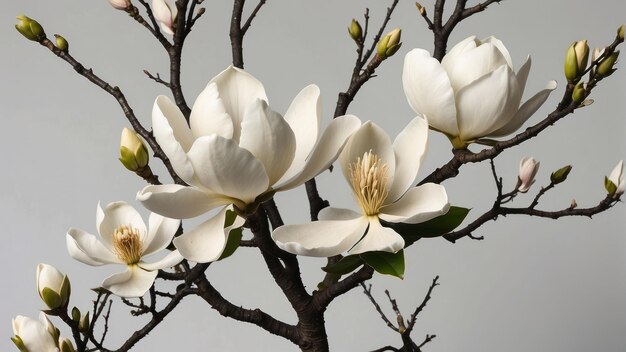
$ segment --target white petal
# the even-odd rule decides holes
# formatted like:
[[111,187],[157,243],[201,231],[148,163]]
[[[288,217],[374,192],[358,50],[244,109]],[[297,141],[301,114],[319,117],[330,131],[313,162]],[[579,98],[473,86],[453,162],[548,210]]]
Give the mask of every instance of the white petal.
[[617,187],[616,194],[620,195],[620,194],[624,193],[625,181],[624,183],[623,164],[623,160],[620,160],[608,177],[609,180]]
[[441,62],[443,67],[447,70],[447,68],[455,65],[457,59],[463,54],[468,51],[475,49],[478,45],[477,40],[475,35],[468,37],[453,46],[445,55]]
[[155,101],[152,113],[152,120],[154,137],[171,162],[173,168],[180,177],[187,182],[193,179],[193,169],[191,164],[187,157],[186,153],[191,147],[194,139],[185,119],[178,107],[172,103],[170,99],[164,96],[158,96]]
[[290,126],[295,135],[296,143],[296,148],[294,160],[291,165],[304,165],[305,161],[310,154],[314,147],[318,137],[322,112],[320,93],[319,88],[315,85],[309,85],[303,89],[299,93],[293,100],[284,116],[284,118]]
[[395,253],[404,248],[405,243],[403,238],[397,233],[391,229],[381,225],[377,217],[369,217],[369,227],[367,233],[353,248],[348,251],[348,254],[353,255],[373,251],[381,251]]
[[218,214],[189,231],[174,239],[174,244],[182,256],[188,260],[200,263],[212,262],[218,259],[222,254],[225,248],[230,231],[243,225],[243,218],[237,217],[236,221],[230,226],[225,228],[226,211],[232,210],[232,207],[224,207]]
[[264,88],[261,82],[245,71],[241,69],[230,66],[212,79],[209,83],[215,83],[217,87],[226,112],[232,119],[234,129],[232,138],[239,142],[242,121],[245,113],[248,108],[256,99],[267,100]]
[[[138,211],[133,207],[124,202],[119,201],[110,203],[103,209],[103,217],[98,228],[98,231],[105,244],[112,244],[114,235],[117,228],[121,226],[126,226],[130,228],[137,229],[140,234],[145,235],[147,231],[146,225]],[[113,248],[110,245],[109,248]]]
[[517,78],[520,89],[520,94],[522,94],[523,95],[525,88],[532,63],[531,57],[527,55],[527,58],[525,62],[517,72],[516,76]]
[[343,208],[326,207],[321,210],[318,215],[319,220],[351,220],[363,216],[363,215],[352,210]]
[[250,107],[245,114],[241,127],[241,133],[239,146],[246,149],[252,153],[263,165],[269,178],[270,186],[280,179],[291,164],[295,154],[296,146],[296,140],[294,134],[289,125],[282,117],[282,116],[271,109],[264,100],[257,99]]
[[443,61],[442,64],[446,71],[450,80],[452,87],[455,92],[459,92],[461,89],[469,84],[504,65],[507,65],[507,61],[498,48],[494,45],[489,43],[485,43],[472,50],[469,50],[461,54],[455,61],[454,65],[445,65]]
[[493,36],[491,36],[480,41],[483,43],[489,43],[497,47],[500,52],[504,57],[509,67],[513,70],[514,68],[510,54],[508,50],[501,41]]
[[138,265],[143,269],[147,271],[156,271],[158,270],[172,267],[180,263],[184,259],[178,250],[176,250],[169,253],[165,257],[158,261],[152,263],[140,262]]
[[77,228],[70,228],[66,236],[66,243],[67,249],[71,257],[83,263],[94,266],[98,266],[106,264],[122,263],[117,256],[102,244],[95,236]]
[[223,103],[220,98],[217,86],[214,82],[207,85],[207,86],[196,99],[190,115],[190,125],[194,138],[216,134],[225,138],[232,138],[233,134],[233,123],[231,118],[226,111]]
[[512,119],[504,126],[492,132],[487,136],[491,137],[500,137],[508,135],[518,130],[546,101],[553,90],[556,89],[557,85],[556,81],[550,81],[545,88],[526,101],[519,109]]
[[269,180],[263,164],[252,155],[249,151],[238,146],[235,141],[215,135],[198,138],[188,154],[195,171],[195,176],[203,186],[216,193],[240,200],[247,204],[252,203],[256,197],[266,191],[269,186]]
[[393,183],[390,188],[386,203],[390,203],[395,201],[403,195],[412,184],[416,177],[421,164],[426,154],[428,137],[428,122],[423,118],[419,116],[411,121],[400,133],[396,138],[393,145],[395,156],[395,163],[396,163]]
[[355,116],[349,115],[345,115],[334,119],[325,130],[321,137],[315,146],[310,156],[304,165],[299,165],[294,167],[296,160],[285,174],[281,180],[279,180],[273,188],[278,191],[290,189],[298,186],[319,174],[330,167],[330,166],[337,158],[343,149],[344,145],[348,139],[361,125],[361,121]]
[[103,281],[102,287],[110,291],[117,296],[129,298],[140,297],[144,295],[151,287],[159,271],[146,271],[136,265],[129,265],[125,272],[114,274]]
[[51,289],[56,292],[60,292],[60,289],[65,276],[64,274],[54,267],[47,264],[41,263],[38,264],[36,272],[37,276],[37,288],[40,294],[43,289],[47,287]]
[[464,88],[456,94],[456,98],[458,110],[458,119],[461,139],[465,141],[471,141],[477,138],[486,136],[491,132],[500,127],[510,120],[513,116],[505,116],[507,110],[510,106],[509,99],[515,98],[516,91],[518,91],[518,87],[515,74],[506,64],[495,71],[480,78]]
[[426,117],[432,127],[449,135],[455,136],[458,135],[457,117],[454,93],[448,76],[446,72],[438,61],[430,56],[427,51],[420,49],[414,49],[405,56],[403,73],[402,78],[404,91],[410,106],[412,107],[415,112]]
[[370,151],[379,157],[383,163],[387,164],[388,168],[387,177],[390,185],[394,177],[395,165],[395,157],[393,147],[390,138],[384,130],[373,122],[369,121],[360,127],[358,131],[351,136],[339,158],[340,163],[346,180],[350,180],[350,165],[356,162],[358,158],[363,158],[363,154]]
[[184,219],[196,217],[222,205],[232,203],[232,199],[219,195],[207,193],[195,187],[171,184],[169,185],[152,185],[144,187],[137,195],[137,199],[149,210],[167,217],[178,219]]
[[426,221],[441,215],[446,214],[449,209],[448,197],[445,188],[440,185],[431,183],[427,183],[411,189],[399,200],[395,203],[382,207],[379,217],[384,220],[390,222],[419,223]]
[[168,218],[155,213],[151,213],[149,219],[148,232],[146,237],[143,241],[143,256],[146,256],[164,249],[168,246],[178,229],[181,221],[177,219]]
[[40,321],[24,316],[18,316],[14,318],[12,322],[14,333],[20,337],[28,351],[47,352],[56,352],[60,351],[56,347],[56,342],[48,331],[46,325]]
[[273,231],[272,236],[278,247],[290,253],[307,256],[320,257],[328,257],[337,255],[347,251],[362,237],[368,225],[368,221],[366,217],[360,217],[350,220],[326,221],[317,221],[304,224],[292,225],[285,225],[278,228]]
[[164,0],[152,0],[152,11],[155,18],[165,26],[171,28],[173,24],[173,16],[172,11],[168,5]]

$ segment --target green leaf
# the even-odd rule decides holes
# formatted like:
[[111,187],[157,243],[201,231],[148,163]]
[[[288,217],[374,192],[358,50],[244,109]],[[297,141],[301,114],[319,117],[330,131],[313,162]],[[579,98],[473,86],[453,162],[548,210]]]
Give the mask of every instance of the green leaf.
[[[229,233],[226,245],[224,250],[222,254],[218,260],[224,259],[232,255],[238,248],[242,238],[243,230],[240,226],[240,228],[232,229]],[[226,211],[224,227],[225,228],[232,225],[236,219],[237,215],[234,211]]]
[[363,259],[357,255],[353,255],[351,256],[347,256],[335,263],[327,265],[327,266],[322,268],[325,272],[340,275],[344,275],[349,273],[355,270],[364,264]]
[[377,272],[381,274],[390,275],[403,279],[405,268],[404,252],[401,249],[398,253],[380,252],[381,251],[361,253],[360,257],[365,261],[365,263],[371,267]]
[[607,191],[609,195],[613,195],[617,191],[617,187],[609,178],[605,176],[605,180],[604,182],[605,188]]
[[47,287],[46,287],[41,291],[41,295],[42,299],[47,306],[51,309],[55,309],[61,306],[62,302],[62,300],[59,294],[53,290]]
[[443,215],[422,223],[415,224],[397,223],[392,223],[382,222],[384,226],[391,228],[402,236],[405,241],[405,248],[412,244],[421,238],[428,238],[440,236],[452,231],[460,225],[468,214],[470,209],[460,207],[452,206],[447,213]]

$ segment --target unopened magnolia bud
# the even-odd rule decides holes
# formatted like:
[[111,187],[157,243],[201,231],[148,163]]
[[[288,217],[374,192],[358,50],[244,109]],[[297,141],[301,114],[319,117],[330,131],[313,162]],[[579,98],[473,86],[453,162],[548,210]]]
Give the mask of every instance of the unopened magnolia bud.
[[561,183],[566,180],[572,168],[572,166],[570,165],[566,165],[568,166],[563,167],[552,173],[550,178],[552,183],[557,184]]
[[66,338],[61,340],[59,345],[60,349],[60,352],[75,352],[74,346],[70,340]]
[[517,187],[518,191],[522,193],[526,193],[530,189],[531,185],[535,182],[535,177],[539,167],[540,162],[536,161],[533,157],[524,157],[520,162],[519,170]]
[[357,20],[353,19],[349,27],[348,28],[348,32],[350,36],[355,42],[359,43],[362,39],[362,28],[360,24]]
[[401,46],[402,43],[400,42],[401,36],[401,31],[398,27],[387,34],[380,40],[377,46],[377,52],[378,56],[382,58],[386,58],[391,56],[397,52]]
[[623,160],[620,160],[609,176],[605,178],[605,188],[607,191],[609,196],[611,196],[615,199],[617,199],[625,192],[626,182],[624,181],[623,164]]
[[579,82],[574,88],[572,95],[572,99],[575,103],[579,104],[580,103],[585,99],[586,93],[585,85],[583,82]]
[[570,203],[570,209],[573,209],[577,207],[578,205],[575,199],[572,199]]
[[18,19],[18,23],[14,26],[23,36],[30,40],[39,42],[46,38],[45,32],[43,28],[37,21],[30,18],[24,15],[18,15],[16,18]]
[[80,319],[79,326],[79,330],[82,332],[87,332],[89,329],[90,319],[89,312],[88,312]]
[[580,77],[586,69],[589,53],[589,47],[586,40],[582,40],[574,43],[569,47],[567,51],[566,56],[564,67],[565,76],[569,81],[573,81]]
[[69,278],[52,266],[45,264],[39,264],[37,267],[37,288],[42,301],[52,310],[62,307],[66,307],[69,301],[70,293],[71,290]]
[[176,21],[175,21],[177,14],[177,7],[175,6],[170,7],[164,0],[152,0],[152,8],[153,14],[156,20],[160,22],[162,30],[168,34],[173,35],[176,29],[175,27]]
[[625,37],[624,34],[624,25],[622,25],[618,28],[617,33],[617,37],[621,40],[623,41]]
[[79,309],[77,307],[73,307],[71,311],[71,317],[73,321],[78,323],[79,322],[81,317],[81,313]]
[[119,10],[124,10],[128,8],[131,5],[130,0],[108,0],[112,7]]
[[149,158],[148,150],[144,143],[135,132],[127,128],[124,128],[121,135],[120,152],[120,157],[119,159],[124,166],[129,170],[135,172],[143,168],[148,164]]
[[67,53],[68,51],[69,45],[67,41],[63,36],[56,34],[55,33],[56,43],[56,47],[62,51]]
[[426,14],[426,10],[420,3],[416,2],[415,5],[421,15],[424,16]]
[[604,58],[597,67],[596,72],[597,75],[601,77],[605,77],[610,75],[611,74],[615,71],[613,67],[617,60],[619,55],[619,51],[616,51]]

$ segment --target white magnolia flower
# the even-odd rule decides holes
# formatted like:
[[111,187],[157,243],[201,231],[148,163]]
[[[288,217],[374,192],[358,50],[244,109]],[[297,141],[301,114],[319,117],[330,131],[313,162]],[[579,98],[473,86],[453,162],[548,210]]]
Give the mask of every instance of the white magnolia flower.
[[58,339],[58,334],[56,329],[52,324],[44,313],[40,312],[39,321],[23,316],[17,316],[12,321],[13,331],[15,335],[12,339],[18,348],[33,352],[57,352],[59,351],[57,339]]
[[520,162],[519,170],[517,187],[518,191],[522,193],[526,193],[530,188],[535,181],[535,177],[541,162],[536,161],[533,157],[524,157]]
[[[314,85],[307,86],[297,95],[283,117],[268,106],[264,88],[258,80],[243,70],[231,66],[212,79],[193,105],[189,128],[180,110],[166,97],[160,96],[155,101],[152,118],[154,135],[176,172],[190,186],[172,185],[152,185],[146,187],[138,193],[137,197],[148,209],[168,217],[183,219],[198,216],[218,207],[232,204],[241,215],[254,210],[259,201],[271,197],[274,192],[286,190],[296,187],[327,169],[337,158],[346,140],[360,125],[360,120],[353,116],[338,117],[331,122],[322,135],[318,138],[321,117],[320,94],[318,87]],[[175,244],[183,256],[191,260],[205,262],[214,257],[198,251],[195,242],[199,240],[201,231],[196,229],[192,237],[188,232],[176,239]],[[221,221],[212,219],[199,226],[206,228],[213,228],[219,232],[207,238],[219,239],[215,246],[220,247],[227,232],[214,226]],[[223,222],[226,211],[222,210],[219,215]]]
[[68,232],[66,237],[68,252],[75,259],[89,265],[96,266],[107,264],[121,264],[126,265],[127,270],[121,273],[115,274],[104,280],[102,287],[119,296],[126,297],[140,297],[151,287],[160,269],[171,267],[179,263],[183,259],[178,251],[171,252],[162,259],[152,263],[144,262],[143,258],[166,248],[170,243],[180,224],[180,220],[167,218],[153,213],[149,215],[149,229],[138,212],[131,206],[123,202],[115,202],[107,205],[103,211],[98,203],[96,225],[99,238],[80,229],[71,228]]
[[615,193],[613,195],[614,198],[619,198],[624,192],[626,187],[626,183],[624,179],[623,166],[623,160],[620,160],[608,177],[608,178],[616,187]]
[[168,34],[173,35],[175,30],[175,22],[177,14],[177,8],[175,4],[173,5],[168,4],[165,0],[152,0],[152,11],[155,18],[159,23],[163,31]]
[[62,306],[66,306],[69,300],[70,294],[70,282],[67,276],[51,265],[40,263],[37,267],[37,289],[40,297],[51,310]]
[[319,215],[320,221],[296,225],[287,225],[280,227],[273,232],[272,237],[279,247],[291,253],[310,256],[327,257],[343,253],[356,254],[372,251],[396,252],[404,247],[404,239],[390,228],[382,226],[379,219],[394,223],[420,223],[446,213],[449,208],[448,197],[443,186],[430,183],[411,188],[427,148],[428,123],[418,116],[400,133],[392,144],[388,135],[376,124],[367,122],[350,138],[339,158],[344,175],[350,186],[361,209],[360,213],[351,210],[328,207],[323,209]]
[[409,103],[415,112],[426,117],[432,128],[447,135],[452,142],[455,148],[464,148],[470,143],[484,137],[501,137],[512,133],[519,129],[529,117],[537,111],[556,87],[556,81],[549,81],[547,86],[520,106],[531,64],[530,56],[516,74],[509,53],[501,41],[492,36],[480,41],[472,36],[455,45],[445,56],[440,63],[424,49],[414,49],[405,56],[403,75],[403,87]]

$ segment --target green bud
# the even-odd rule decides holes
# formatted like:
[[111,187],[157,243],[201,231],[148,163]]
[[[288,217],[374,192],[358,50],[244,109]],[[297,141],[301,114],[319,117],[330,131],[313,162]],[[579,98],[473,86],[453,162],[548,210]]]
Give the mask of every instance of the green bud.
[[11,339],[18,349],[22,352],[29,352],[20,336],[15,335],[17,336],[11,337]]
[[41,293],[41,297],[44,302],[50,309],[54,309],[58,308],[62,305],[63,301],[59,293],[55,292],[52,288],[46,287],[41,290],[40,295]]
[[624,25],[622,25],[618,28],[617,33],[617,37],[621,40],[623,41],[625,37],[624,34]]
[[586,93],[585,85],[583,82],[579,82],[574,88],[572,95],[572,99],[575,103],[579,104],[580,103],[585,99]]
[[401,36],[401,31],[398,27],[387,34],[380,40],[377,46],[377,52],[378,56],[384,59],[391,56],[397,52],[401,46],[402,43],[400,42]]
[[55,33],[56,43],[56,47],[60,50],[67,53],[69,45],[67,41],[63,36],[56,34]]
[[79,322],[81,318],[81,314],[80,310],[76,307],[73,307],[71,311],[71,316],[73,321],[78,323]]
[[587,65],[589,54],[589,47],[586,39],[581,41],[575,42],[568,48],[566,55],[564,67],[565,76],[569,81],[573,81],[580,77],[585,70]]
[[619,55],[619,51],[616,51],[606,57],[601,61],[597,67],[596,72],[596,74],[600,77],[604,77],[608,76],[614,72],[614,68],[613,67],[615,64],[617,60]]
[[359,22],[354,19],[352,19],[352,21],[349,27],[348,28],[348,32],[350,36],[355,42],[359,43],[362,39],[362,28]]
[[79,323],[79,330],[82,332],[87,332],[89,328],[90,320],[90,316],[88,311],[81,319]]
[[60,346],[60,352],[75,352],[74,346],[70,340],[66,338],[66,339],[61,340],[60,343],[59,348]]
[[127,128],[124,128],[121,135],[120,152],[120,157],[119,159],[128,170],[135,172],[144,167],[148,164],[149,158],[148,150],[144,143],[135,132]]
[[30,40],[39,42],[46,38],[46,35],[43,28],[37,21],[30,18],[24,15],[18,15],[16,18],[18,19],[18,23],[14,26],[23,36]]
[[605,188],[607,191],[609,196],[611,196],[615,194],[617,190],[617,185],[613,182],[607,177],[605,176],[604,184]]
[[571,164],[566,166],[561,168],[551,174],[550,178],[552,183],[557,184],[561,183],[566,180],[572,168]]

